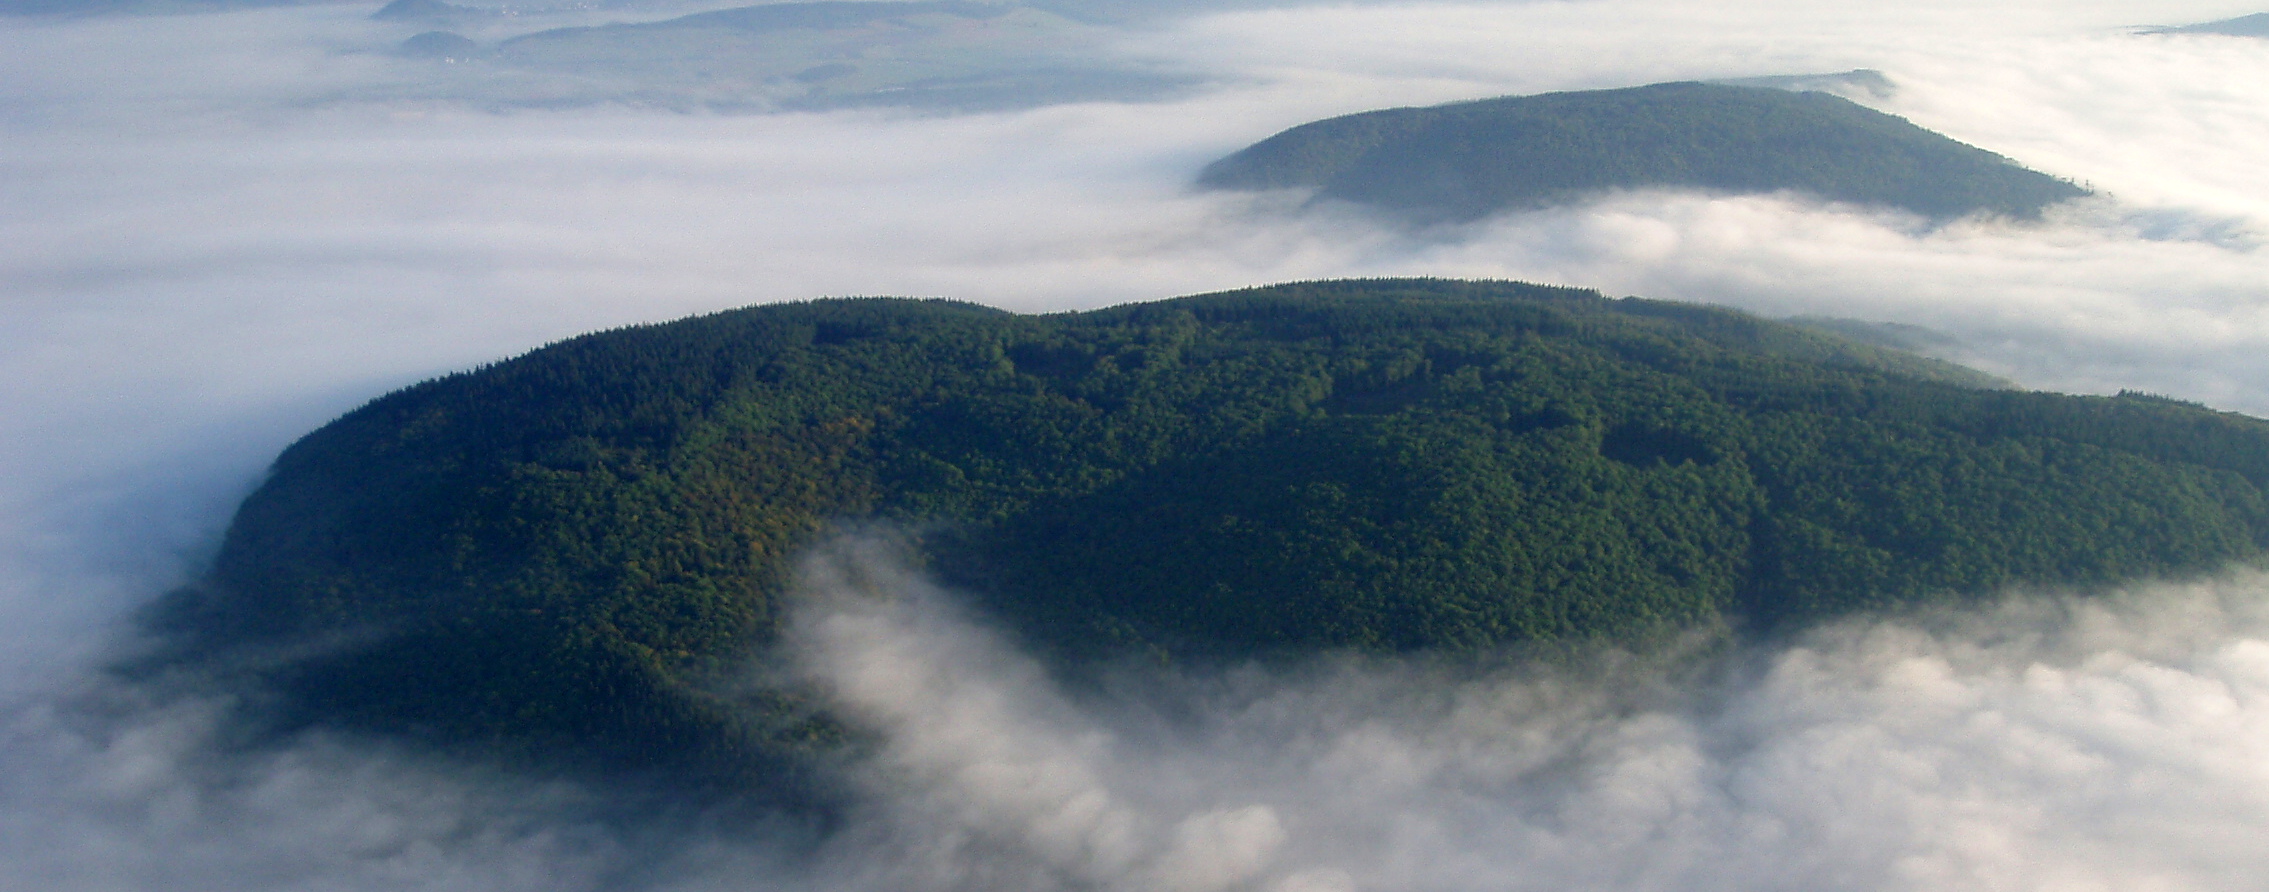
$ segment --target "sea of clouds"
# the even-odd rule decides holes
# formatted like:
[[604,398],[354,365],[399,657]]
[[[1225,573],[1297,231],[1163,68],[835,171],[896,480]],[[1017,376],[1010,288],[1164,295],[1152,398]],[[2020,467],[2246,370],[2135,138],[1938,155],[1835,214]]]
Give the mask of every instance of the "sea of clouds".
[[[2269,414],[2269,186],[2269,41],[2132,32],[2259,11],[2225,2],[1912,3],[1865,12],[1830,3],[1596,2],[1290,5],[1142,21],[1114,48],[1132,65],[1205,73],[1215,87],[1168,103],[1072,105],[962,116],[869,111],[734,117],[611,104],[505,112],[401,89],[432,70],[384,53],[405,34],[366,18],[375,2],[138,18],[0,19],[0,625],[0,889],[1154,888],[1283,890],[1508,888],[2219,889],[2268,873],[2254,843],[2269,824],[2269,580],[2244,572],[2085,602],[2030,592],[1994,613],[1865,619],[1771,648],[1669,666],[1614,660],[1589,673],[1338,660],[1072,694],[887,557],[849,544],[814,557],[798,664],[884,741],[862,776],[868,807],[832,841],[693,815],[626,820],[602,791],[443,763],[371,742],[324,738],[247,757],[216,738],[225,700],[141,698],[97,672],[142,601],[194,575],[262,466],[289,440],[384,390],[589,330],[763,302],[852,294],[947,296],[1027,311],[1075,309],[1298,278],[1424,274],[1525,279],[1752,309],[1923,325],[1948,337],[1936,350],[2033,387],[2094,392],[2139,389]],[[2034,225],[1975,220],[1934,228],[1893,213],[1766,197],[1641,193],[1415,234],[1286,195],[1196,194],[1187,183],[1206,162],[1297,122],[1365,109],[1513,93],[1862,68],[1881,69],[1899,88],[1874,106],[2100,191]]]
[[1606,652],[1548,665],[1474,665],[1346,657],[1165,676],[1153,670],[1071,690],[872,541],[827,544],[805,563],[790,665],[826,693],[831,708],[878,741],[851,773],[861,798],[831,832],[621,805],[610,792],[437,761],[375,743],[318,737],[245,755],[226,748],[215,700],[144,703],[95,683],[12,704],[0,726],[0,889],[884,890],[1561,890],[2246,890],[2269,868],[2258,835],[2269,819],[2269,574],[2245,570],[2198,582],[2143,585],[2092,599],[2017,594],[1984,609],[1847,621],[1778,645],[1643,659]]

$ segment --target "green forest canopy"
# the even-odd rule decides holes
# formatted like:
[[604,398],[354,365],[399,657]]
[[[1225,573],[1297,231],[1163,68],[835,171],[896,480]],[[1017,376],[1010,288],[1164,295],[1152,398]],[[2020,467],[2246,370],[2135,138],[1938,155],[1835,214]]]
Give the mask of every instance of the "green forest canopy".
[[1501,211],[1540,208],[1618,189],[1681,188],[1742,193],[1793,191],[1828,200],[1902,208],[1937,220],[1981,213],[2035,218],[2047,205],[2087,193],[2069,182],[2025,169],[2005,158],[1826,93],[1686,82],[1621,89],[1552,93],[1359,113],[1296,126],[1214,163],[1200,175],[1202,187],[1245,190],[1307,188],[1324,198],[1354,202],[1424,221],[1467,221]]
[[836,733],[788,688],[732,692],[717,683],[779,634],[791,556],[839,521],[872,517],[920,528],[932,566],[1058,659],[1080,660],[1136,651],[1173,659],[1232,659],[1333,649],[1477,651],[1520,642],[1638,641],[1695,626],[1771,630],[1861,611],[1975,596],[2013,583],[2089,584],[2209,569],[2260,553],[2269,533],[2269,423],[2158,398],[2069,396],[2004,389],[1965,369],[1727,310],[1507,282],[1379,280],[1299,283],[1071,313],[1025,316],[947,300],[845,299],[765,306],[590,335],[377,398],[289,447],[237,515],[209,578],[164,600],[147,618],[190,662],[243,667],[299,721],[335,723],[449,743],[581,757],[615,767],[695,766],[785,788]]

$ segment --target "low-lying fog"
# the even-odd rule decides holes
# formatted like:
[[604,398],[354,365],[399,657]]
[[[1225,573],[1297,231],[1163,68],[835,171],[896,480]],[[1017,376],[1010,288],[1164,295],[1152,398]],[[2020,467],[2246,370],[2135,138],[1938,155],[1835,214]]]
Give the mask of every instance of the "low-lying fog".
[[[603,795],[325,740],[247,761],[210,745],[210,703],[139,709],[92,672],[132,606],[190,575],[265,462],[296,435],[389,388],[592,329],[763,302],[848,294],[944,295],[1022,310],[1072,309],[1299,278],[1393,274],[1515,278],[1795,314],[1917,324],[1948,336],[1939,351],[2033,387],[2105,393],[2129,387],[2269,414],[2269,180],[2269,40],[2132,32],[2261,11],[2225,2],[1919,3],[1868,13],[1829,3],[1586,2],[1286,6],[1130,23],[1108,49],[1126,64],[1202,74],[1211,88],[1166,103],[1066,105],[970,116],[873,111],[735,116],[607,104],[497,113],[469,97],[411,99],[435,63],[387,56],[404,29],[367,19],[377,2],[159,16],[0,20],[0,622],[0,889],[1076,888],[1281,889],[1521,888],[2202,889],[2250,887],[2269,820],[2269,582],[2256,575],[2151,587],[2086,608],[2040,594],[1996,616],[1875,619],[1701,669],[1624,668],[1583,679],[1361,662],[1191,680],[1105,702],[1073,701],[911,578],[895,602],[819,597],[800,633],[804,666],[891,742],[871,769],[872,806],[814,862],[784,863],[766,832],[684,818],[645,828],[606,818]],[[2102,192],[2034,224],[1920,221],[1789,198],[1630,194],[1445,231],[1403,233],[1289,197],[1197,194],[1186,185],[1205,162],[1293,124],[1348,111],[1513,93],[1864,68],[1884,71],[1898,90],[1869,104]],[[811,589],[829,584],[854,548],[816,562]]]
[[682,814],[623,816],[603,792],[421,760],[378,746],[319,738],[249,758],[216,753],[209,702],[138,710],[101,690],[65,688],[79,700],[19,699],[0,734],[0,888],[49,889],[851,890],[1132,890],[1312,892],[1347,890],[2005,890],[2254,889],[2269,860],[2258,840],[2269,817],[2269,577],[2255,570],[2200,583],[2144,586],[2082,603],[2049,596],[2014,598],[1992,611],[1848,622],[1779,648],[1652,664],[1606,654],[1571,668],[1474,670],[1409,661],[1334,660],[1193,677],[1132,676],[1103,695],[1074,696],[870,542],[825,547],[808,565],[790,651],[841,712],[884,742],[856,774],[864,802],[817,848],[802,830]]

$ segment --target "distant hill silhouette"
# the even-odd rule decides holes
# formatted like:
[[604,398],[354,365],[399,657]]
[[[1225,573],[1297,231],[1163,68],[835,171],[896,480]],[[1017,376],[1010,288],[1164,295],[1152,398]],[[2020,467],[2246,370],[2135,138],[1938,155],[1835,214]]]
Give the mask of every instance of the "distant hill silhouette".
[[2176,27],[2154,29],[2146,33],[2173,34],[2213,34],[2252,37],[2269,37],[2269,13],[2257,13],[2229,19]]
[[0,0],[0,15],[47,17],[69,17],[146,14],[179,14],[217,12],[257,8],[322,4],[334,0]]
[[1195,78],[1112,61],[1093,51],[1110,31],[1027,4],[966,2],[962,0],[813,0],[720,9],[656,21],[556,28],[516,36],[494,44],[482,57],[487,66],[563,77],[533,101],[545,105],[577,101],[615,101],[733,112],[876,106],[914,107],[956,111],[1028,107],[1071,101],[1155,99],[1192,88]]
[[[555,29],[538,32],[506,41],[507,45],[575,38],[591,32],[631,33],[678,29],[703,29],[720,28],[748,32],[765,32],[796,29],[838,29],[918,15],[942,15],[963,18],[992,18],[1005,14],[1007,8],[958,0],[816,0],[812,2],[791,2],[743,7],[693,14],[655,22]],[[419,2],[423,0],[398,0],[398,2]]]
[[443,23],[460,19],[493,16],[489,12],[450,4],[437,0],[393,0],[372,14],[371,19],[382,21]]
[[1547,207],[1618,189],[1684,188],[1737,193],[1798,192],[1826,200],[1895,207],[1941,221],[1977,212],[2031,218],[2054,202],[2087,194],[2071,183],[2022,168],[2007,159],[1825,93],[1701,83],[1670,83],[1635,88],[1543,94],[1353,114],[1294,127],[1210,165],[1198,179],[1201,186],[1220,189],[1314,188],[1318,197],[1353,202],[1424,222],[1471,220],[1502,211]]
[[478,57],[483,51],[479,43],[463,36],[446,31],[429,31],[412,36],[397,47],[395,54],[410,58],[460,60]]

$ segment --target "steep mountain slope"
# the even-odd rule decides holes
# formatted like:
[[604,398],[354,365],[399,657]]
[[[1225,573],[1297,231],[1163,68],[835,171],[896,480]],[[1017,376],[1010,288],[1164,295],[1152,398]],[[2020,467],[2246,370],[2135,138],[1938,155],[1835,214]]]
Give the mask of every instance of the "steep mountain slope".
[[1979,389],[1975,372],[1729,311],[1513,283],[1400,280],[1303,283],[1058,315],[1024,316],[954,302],[864,299],[767,306],[587,336],[378,398],[291,446],[239,512],[208,580],[170,597],[148,616],[179,662],[227,669],[276,694],[287,722],[325,722],[621,767],[689,767],[780,790],[836,738],[789,685],[748,690],[742,662],[779,634],[793,556],[831,526],[875,518],[915,531],[934,568],[1060,660],[1139,652],[1170,659],[1242,658],[1328,649],[1469,651],[1522,642],[1642,641],[1679,628],[1773,629],[1863,610],[1968,596],[2017,582],[2086,584],[2207,568],[2258,554],[2269,539],[2269,423],[2166,401]]
[[1424,221],[1471,220],[1500,211],[1559,205],[1609,190],[1664,187],[1747,193],[1789,190],[1835,201],[1890,206],[1941,219],[1979,212],[2026,217],[2085,190],[1836,96],[1721,84],[1671,83],[1625,89],[1545,94],[1359,113],[1298,126],[1218,161],[1201,173],[1200,186],[1223,189],[1310,188],[1323,198],[1353,202]]

